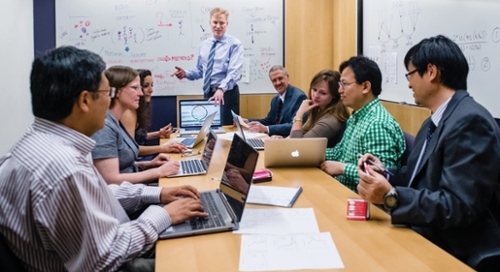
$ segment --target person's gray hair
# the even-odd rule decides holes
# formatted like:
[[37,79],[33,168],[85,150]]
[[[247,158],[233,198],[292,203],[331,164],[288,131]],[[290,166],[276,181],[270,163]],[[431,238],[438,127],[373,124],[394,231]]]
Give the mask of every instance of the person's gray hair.
[[269,71],[269,74],[273,72],[278,70],[283,72],[285,75],[289,75],[288,74],[286,70],[283,66],[279,65],[274,65],[274,67],[273,65]]

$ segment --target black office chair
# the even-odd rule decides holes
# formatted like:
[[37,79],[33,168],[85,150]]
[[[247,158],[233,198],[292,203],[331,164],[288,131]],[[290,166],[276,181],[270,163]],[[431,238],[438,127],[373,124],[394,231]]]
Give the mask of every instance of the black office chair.
[[485,258],[484,258],[480,261],[479,262],[475,268],[477,271],[482,272],[488,272],[499,271],[500,263],[500,255],[492,255]]
[[405,166],[407,163],[408,158],[413,148],[415,137],[412,135],[404,131],[403,130],[405,141],[406,147],[404,152],[401,157],[401,166]]
[[23,267],[19,259],[12,253],[8,247],[4,238],[3,235],[0,235],[0,271],[26,271]]

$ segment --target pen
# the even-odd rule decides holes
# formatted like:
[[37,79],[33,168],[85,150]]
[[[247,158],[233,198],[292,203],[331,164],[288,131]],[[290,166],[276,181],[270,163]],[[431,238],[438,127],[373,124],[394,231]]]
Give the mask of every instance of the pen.
[[[366,162],[373,166],[377,167],[377,168],[385,173],[390,175],[393,176],[393,173],[389,171],[386,167],[381,166],[377,164],[372,160],[367,160]],[[358,152],[358,157],[362,157],[363,155],[359,153]],[[366,165],[365,166],[366,168]]]

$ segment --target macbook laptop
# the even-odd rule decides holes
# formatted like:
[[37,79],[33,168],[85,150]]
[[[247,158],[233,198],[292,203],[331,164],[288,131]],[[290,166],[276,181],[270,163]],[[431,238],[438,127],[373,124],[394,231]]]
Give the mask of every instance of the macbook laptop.
[[325,159],[325,155],[328,141],[327,138],[289,138],[287,139],[267,139],[265,142],[265,151],[264,163],[265,167],[318,167]]
[[209,168],[214,148],[217,142],[217,137],[215,133],[211,130],[209,131],[207,139],[201,159],[195,159],[181,160],[179,169],[178,173],[168,177],[175,177],[195,175],[203,175],[207,173]]
[[182,135],[190,135],[195,134],[199,132],[203,123],[207,117],[211,114],[215,112],[216,114],[213,121],[211,125],[211,129],[216,133],[225,133],[225,129],[221,126],[221,107],[215,105],[212,101],[210,102],[206,100],[179,100],[179,120],[180,124],[179,125],[180,129],[179,133],[182,137]]
[[242,217],[246,201],[259,155],[257,151],[235,133],[231,146],[218,190],[200,192],[201,198],[205,211],[209,214],[209,218],[194,218],[177,225],[171,226],[159,234],[160,239],[194,235],[226,231],[237,230]]
[[258,150],[264,150],[264,142],[263,140],[258,138],[246,139],[244,132],[239,122],[239,119],[237,114],[232,111],[231,112],[233,117],[233,121],[237,128],[237,132],[240,136],[242,138],[247,142],[254,148]]
[[210,128],[210,126],[212,122],[216,115],[216,112],[212,112],[208,117],[206,117],[201,128],[202,129],[197,132],[197,137],[180,137],[174,138],[168,141],[167,144],[173,142],[180,142],[184,144],[187,148],[192,148],[202,141],[207,134]]

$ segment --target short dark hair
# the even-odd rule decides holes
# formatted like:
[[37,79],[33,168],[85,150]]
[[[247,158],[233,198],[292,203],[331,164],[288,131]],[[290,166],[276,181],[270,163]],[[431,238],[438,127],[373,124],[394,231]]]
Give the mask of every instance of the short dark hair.
[[102,79],[102,73],[105,69],[106,64],[100,56],[90,51],[81,49],[71,46],[63,46],[52,50],[46,54],[35,59],[32,64],[32,68],[30,78],[30,86],[32,105],[32,109],[34,116],[56,122],[60,121],[67,117],[71,114],[74,104],[81,92],[85,90],[95,93],[94,98],[96,98],[98,89]]
[[439,69],[440,73],[441,83],[446,87],[457,90],[461,89],[466,90],[467,88],[467,78],[469,70],[469,66],[463,52],[457,44],[448,38],[442,35],[431,37],[421,41],[410,49],[407,53],[404,59],[404,64],[407,69],[411,62],[421,77],[427,70],[428,64],[433,64]]
[[358,84],[368,81],[371,83],[371,89],[374,96],[378,97],[382,90],[382,75],[377,63],[370,59],[364,56],[352,56],[349,60],[342,62],[339,68],[340,73],[349,66],[355,75],[355,79]]

